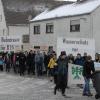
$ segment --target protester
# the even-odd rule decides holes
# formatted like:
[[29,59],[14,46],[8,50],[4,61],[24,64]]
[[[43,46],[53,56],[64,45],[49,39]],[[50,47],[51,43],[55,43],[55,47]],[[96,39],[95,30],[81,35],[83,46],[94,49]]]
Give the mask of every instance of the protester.
[[[65,51],[62,51],[57,61],[57,57],[56,52],[53,51],[48,53],[49,54],[43,53],[38,50],[37,53],[30,50],[28,54],[28,52],[21,52],[11,53],[1,53],[0,56],[0,70],[3,71],[4,71],[5,67],[3,69],[4,62],[5,60],[6,67],[6,71],[9,72],[13,72],[9,70],[13,67],[14,71],[16,74],[20,74],[21,76],[25,74],[25,71],[27,71],[30,76],[30,74],[35,75],[35,71],[36,73],[36,75],[41,76],[43,75],[43,71],[44,71],[43,67],[45,67],[45,72],[46,74],[48,69],[49,71],[50,77],[50,81],[52,81],[54,80],[55,85],[54,89],[54,93],[55,95],[57,90],[61,91],[62,95],[65,96],[65,89],[68,88],[68,84],[67,86],[68,80],[68,63],[74,64],[78,65],[83,66],[83,71],[84,83],[83,96],[92,96],[89,85],[91,77],[91,74],[95,72],[94,63],[91,58],[91,56],[87,56],[87,52],[86,54],[85,52],[83,58],[80,53],[78,53],[76,58],[71,54],[69,54],[68,58]],[[99,62],[100,60],[100,56],[98,55],[96,55],[96,60],[94,61]],[[83,87],[83,85],[78,83],[79,87]]]
[[68,71],[68,59],[66,55],[66,52],[64,51],[62,52],[61,53],[61,54],[57,62],[58,66],[58,70],[57,81],[56,85],[54,89],[54,94],[56,94],[56,92],[59,88],[61,91],[63,96],[67,96],[65,94],[65,90],[67,86],[67,77],[68,73],[67,75]]
[[27,58],[29,53],[26,51],[22,53],[24,54],[26,59],[25,64],[25,72],[28,72],[28,59]]
[[4,62],[1,54],[0,55],[0,71],[3,71],[3,66]]
[[85,83],[84,84],[83,96],[92,96],[90,89],[90,85],[88,84],[90,84],[91,74],[95,72],[94,63],[92,60],[91,56],[88,56],[86,61],[83,67],[83,75]]
[[100,59],[98,58],[100,58],[98,53],[96,53],[95,56],[95,62],[100,62]]
[[28,55],[27,58],[28,71],[28,74],[31,74],[31,72],[34,76],[35,72],[35,52],[34,54],[32,50],[31,50]]
[[39,50],[38,50],[36,55],[35,56],[35,64],[36,66],[37,76],[41,76],[42,74],[43,61],[43,57]]
[[56,59],[57,61],[56,56],[56,54],[52,54],[51,57],[50,61],[49,62],[48,66],[50,77],[50,81],[52,82],[53,81],[54,73],[54,67],[57,66]]
[[17,52],[15,56],[16,57],[15,60],[14,72],[17,73],[19,73],[20,69],[19,68],[19,62],[20,56],[20,52]]
[[21,52],[19,56],[19,67],[20,71],[18,72],[20,72],[20,76],[24,75],[25,69],[25,65],[26,59],[25,55]]
[[83,66],[84,64],[82,57],[80,53],[78,53],[74,62],[74,64],[78,65]]
[[10,57],[9,55],[10,61],[10,66],[12,69],[13,65],[13,60],[14,52],[11,52],[9,53]]
[[88,60],[87,59],[87,53],[85,52],[82,58],[83,58],[84,61]]
[[45,72],[44,71],[45,75],[47,73],[48,63],[48,55],[44,52],[43,54],[44,58],[44,62]]
[[[83,66],[84,64],[84,60],[85,62],[84,57],[83,59],[80,53],[78,53],[74,62],[75,65],[78,65]],[[83,88],[83,84],[77,84],[77,87]]]
[[16,53],[14,53],[13,58],[13,67],[14,73],[18,73],[16,71]]
[[10,70],[10,63],[11,65],[10,61],[11,63],[10,54],[7,53],[5,57],[6,70],[6,72],[9,72]]
[[68,58],[69,62],[69,63],[74,64],[74,58],[73,54],[69,54]]

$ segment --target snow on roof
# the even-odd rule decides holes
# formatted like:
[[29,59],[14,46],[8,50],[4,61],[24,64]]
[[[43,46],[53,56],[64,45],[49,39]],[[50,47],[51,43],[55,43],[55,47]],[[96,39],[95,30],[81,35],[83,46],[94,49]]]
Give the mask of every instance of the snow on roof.
[[56,18],[64,17],[68,16],[72,16],[84,14],[90,13],[94,10],[99,6],[100,6],[100,0],[88,0],[88,1],[81,3],[76,3],[64,5],[59,7],[55,9],[50,11],[46,11],[37,16],[30,21],[38,21],[47,19]]
[[[36,16],[35,18],[29,21],[34,21],[34,19],[36,18],[36,19],[41,18],[41,16],[43,16],[48,13],[49,11],[47,8],[45,11]],[[38,18],[37,17],[38,17]]]

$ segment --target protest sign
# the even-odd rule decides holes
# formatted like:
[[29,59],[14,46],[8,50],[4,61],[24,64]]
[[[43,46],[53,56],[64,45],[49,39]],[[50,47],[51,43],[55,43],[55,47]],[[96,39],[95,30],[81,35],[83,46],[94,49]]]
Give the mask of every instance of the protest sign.
[[83,67],[78,65],[71,64],[67,65],[69,66],[68,69],[69,67],[68,72],[68,83],[71,84],[83,84],[84,83],[84,79],[82,75],[83,69]]
[[74,54],[72,55],[76,56],[78,52],[79,53],[82,55],[86,52],[87,54],[92,56],[93,59],[95,59],[95,40],[94,39],[82,38],[67,38],[61,37],[57,39],[57,56],[59,56],[61,51],[66,51],[67,55],[70,54]]

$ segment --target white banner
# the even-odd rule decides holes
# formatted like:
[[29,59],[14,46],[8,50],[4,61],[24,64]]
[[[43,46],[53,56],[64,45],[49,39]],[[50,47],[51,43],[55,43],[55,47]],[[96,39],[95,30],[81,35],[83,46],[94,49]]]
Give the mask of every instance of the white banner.
[[100,63],[96,62],[94,62],[95,70],[100,70]]
[[69,67],[68,72],[68,82],[70,85],[73,84],[83,84],[84,83],[84,79],[82,74],[83,70],[83,67],[78,65],[70,64],[69,65],[68,69]]
[[0,36],[0,45],[22,45],[22,37],[20,36]]
[[21,45],[0,45],[0,52],[4,51],[2,52],[12,51],[16,51],[14,52],[21,50]]
[[85,52],[89,55],[91,55],[94,60],[95,58],[95,40],[94,39],[80,38],[65,38],[61,37],[57,39],[57,56],[59,56],[61,51],[66,51],[67,55],[69,54],[73,54],[74,56],[78,55],[76,54],[79,53],[83,55]]
[[[73,64],[68,64],[68,83],[71,84],[83,84],[84,83],[84,79],[82,74],[83,72],[83,66],[81,66]],[[96,71],[100,70],[100,63],[98,63],[94,62],[94,66]],[[92,82],[91,81],[91,83],[92,83]]]

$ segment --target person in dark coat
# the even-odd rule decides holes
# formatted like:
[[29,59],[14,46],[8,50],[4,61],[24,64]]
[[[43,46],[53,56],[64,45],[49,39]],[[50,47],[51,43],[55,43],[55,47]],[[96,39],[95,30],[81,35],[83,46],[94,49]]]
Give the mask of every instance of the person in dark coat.
[[82,58],[84,62],[87,61],[87,53],[85,52],[83,57]]
[[66,55],[66,52],[64,51],[62,52],[61,53],[61,54],[57,62],[58,68],[57,82],[55,87],[54,90],[54,94],[56,94],[56,92],[59,88],[61,91],[63,96],[65,96],[65,90],[67,86],[67,77],[68,73],[67,75],[68,71],[68,59]]
[[44,63],[45,71],[45,75],[47,73],[48,63],[48,57],[46,53],[45,52],[43,53],[44,59]]
[[24,75],[25,67],[26,59],[25,55],[21,52],[19,56],[19,66],[20,72],[20,76]]
[[89,82],[90,84],[91,74],[95,72],[94,63],[92,60],[91,56],[89,56],[88,55],[87,60],[84,64],[83,69],[83,75],[85,83],[84,84],[83,96],[92,96],[90,89]]
[[34,54],[32,50],[31,50],[28,55],[27,58],[28,70],[28,74],[31,74],[31,72],[34,76],[35,72],[35,51]]
[[69,63],[74,64],[74,58],[73,54],[70,54],[68,57]]
[[10,55],[7,53],[5,57],[6,68],[6,72],[9,72],[10,70],[10,61],[11,63],[10,59]]
[[43,63],[44,62],[43,55],[39,52],[41,51],[37,51],[37,54],[35,56],[35,62],[37,74],[37,76],[41,76],[42,75]]
[[20,56],[20,52],[16,52],[18,53],[15,53],[14,57],[16,57],[12,59],[15,60],[15,65],[13,66],[14,70],[15,73],[19,73],[20,69],[19,68],[19,62]]

